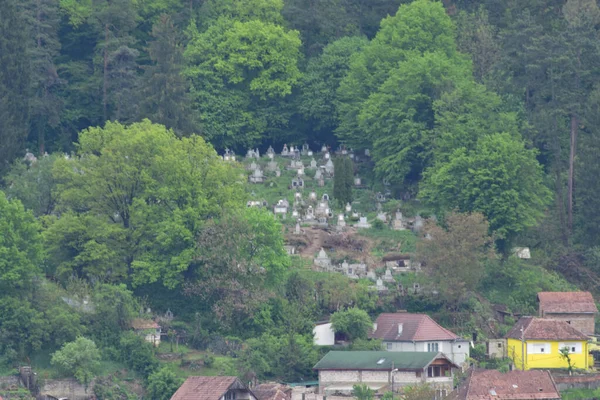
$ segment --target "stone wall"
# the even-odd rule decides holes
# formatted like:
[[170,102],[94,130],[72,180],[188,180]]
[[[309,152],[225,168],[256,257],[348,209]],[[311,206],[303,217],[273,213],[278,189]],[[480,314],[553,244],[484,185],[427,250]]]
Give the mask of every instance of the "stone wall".
[[4,389],[13,386],[20,386],[20,378],[16,375],[12,375],[10,376],[4,376],[0,377],[0,389]]
[[544,313],[544,318],[566,321],[570,323],[573,327],[588,335],[594,334],[595,328],[595,316],[592,314],[574,314],[566,313],[564,314]]
[[570,376],[556,373],[552,373],[553,378],[558,388],[561,392],[568,389],[595,389],[600,388],[600,374],[594,374],[578,375]]
[[64,397],[70,400],[87,400],[91,398],[93,393],[93,381],[89,386],[87,390],[84,386],[80,384],[74,379],[63,379],[61,380],[42,380],[39,382],[40,386],[40,394],[45,395],[50,395],[59,398]]

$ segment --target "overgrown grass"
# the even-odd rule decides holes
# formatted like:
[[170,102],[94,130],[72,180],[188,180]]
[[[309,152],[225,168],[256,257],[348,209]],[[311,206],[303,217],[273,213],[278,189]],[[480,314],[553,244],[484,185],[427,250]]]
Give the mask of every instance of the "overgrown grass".
[[393,230],[387,227],[383,227],[383,229],[373,229],[375,228],[360,230],[357,235],[378,241],[378,245],[373,249],[381,253],[385,253],[394,251],[407,252],[414,252],[416,248],[417,237],[412,232],[408,230],[399,231]]
[[561,391],[561,395],[563,400],[575,400],[600,399],[600,389],[569,389],[562,392]]

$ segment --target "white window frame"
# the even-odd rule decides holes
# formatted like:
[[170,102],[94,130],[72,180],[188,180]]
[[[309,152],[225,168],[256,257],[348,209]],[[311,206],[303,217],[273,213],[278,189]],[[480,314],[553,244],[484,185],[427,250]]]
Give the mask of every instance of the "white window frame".
[[439,347],[440,347],[438,342],[430,342],[426,343],[426,351],[429,352],[439,352]]
[[559,343],[559,351],[564,348],[566,347],[569,349],[569,353],[572,354],[582,354],[583,350],[583,346],[581,342],[563,342]]
[[528,343],[527,348],[528,355],[529,354],[551,354],[551,344],[549,343]]

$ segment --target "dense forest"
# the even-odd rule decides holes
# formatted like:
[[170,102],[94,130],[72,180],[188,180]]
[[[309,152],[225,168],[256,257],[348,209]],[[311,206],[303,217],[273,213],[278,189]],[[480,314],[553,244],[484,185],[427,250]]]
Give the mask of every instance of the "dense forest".
[[[168,398],[180,382],[178,372],[158,361],[153,348],[128,330],[131,319],[147,308],[161,312],[174,311],[176,319],[163,325],[192,349],[220,348],[232,358],[204,355],[204,366],[219,365],[218,372],[261,379],[309,379],[320,350],[312,346],[312,323],[331,314],[369,324],[368,316],[398,307],[397,299],[375,297],[366,283],[311,272],[285,253],[281,224],[263,210],[245,208],[250,190],[239,165],[222,161],[225,150],[241,155],[256,147],[262,154],[270,145],[279,152],[283,145],[342,148],[371,155],[370,186],[390,188],[391,196],[437,216],[438,224],[429,225],[437,244],[416,244],[415,249],[431,267],[440,266],[432,281],[444,287],[438,301],[413,299],[402,305],[415,311],[453,313],[481,311],[465,293],[481,292],[490,302],[510,293],[509,308],[530,313],[535,289],[579,287],[594,291],[600,280],[600,125],[600,8],[594,0],[3,0],[0,13],[0,370],[32,361],[87,384],[111,363],[129,366],[155,399]],[[537,258],[535,270],[527,270],[510,254],[514,246],[530,246]],[[107,383],[94,388],[98,399],[129,398]],[[377,348],[360,328],[353,345],[355,349]],[[349,189],[335,188],[340,210],[352,196]],[[350,170],[354,167],[337,158],[335,171]],[[481,328],[474,322],[461,327],[468,332]]]

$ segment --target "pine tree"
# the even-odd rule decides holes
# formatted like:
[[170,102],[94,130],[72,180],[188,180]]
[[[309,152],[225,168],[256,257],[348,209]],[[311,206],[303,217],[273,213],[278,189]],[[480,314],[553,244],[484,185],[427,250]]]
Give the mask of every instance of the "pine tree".
[[60,21],[58,0],[26,0],[25,5],[25,14],[27,25],[29,29],[29,37],[28,54],[31,65],[31,84],[29,141],[37,143],[40,155],[45,154],[47,137],[60,123],[60,114],[62,106],[62,99],[58,97],[57,90],[65,83],[59,76],[54,61],[60,51],[60,43],[58,35],[58,30]]
[[25,22],[20,11],[20,2],[16,0],[6,0],[0,8],[0,172],[6,169],[14,157],[21,153],[27,133],[28,113],[28,99],[30,84],[30,68],[26,53],[27,33],[23,28]]
[[334,159],[334,196],[341,208],[347,203],[352,202],[352,190],[354,175],[354,169],[352,160],[347,157],[338,157]]
[[189,106],[190,102],[187,91],[187,85],[185,79],[181,74],[183,58],[183,47],[180,42],[172,18],[164,13],[154,25],[152,31],[153,40],[148,49],[150,57],[154,65],[147,67],[142,84],[140,113],[143,118],[147,118],[173,129],[180,134],[188,134],[194,131],[190,119],[191,111]]

